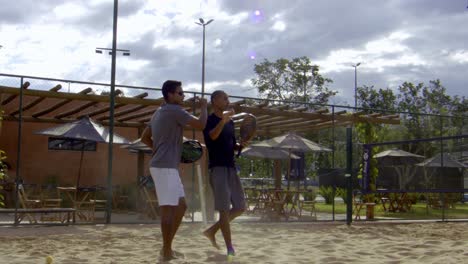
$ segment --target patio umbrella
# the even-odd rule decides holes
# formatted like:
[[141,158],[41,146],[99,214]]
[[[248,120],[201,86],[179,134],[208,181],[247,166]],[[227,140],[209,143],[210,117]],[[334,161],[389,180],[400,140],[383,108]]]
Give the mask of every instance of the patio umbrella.
[[443,153],[442,155],[438,154],[428,159],[427,159],[420,163],[416,164],[417,166],[432,167],[440,167],[459,168],[468,168],[468,166],[463,163],[458,161],[452,157],[452,156],[447,153]]
[[[420,163],[416,164],[416,166],[419,166],[429,168],[436,168],[440,167],[447,168],[458,168],[462,169],[464,168],[468,168],[468,165],[458,161],[450,155],[448,153],[444,153],[441,155],[440,153],[428,159],[427,159]],[[426,182],[428,182],[429,176],[433,176],[434,171],[428,175],[427,174],[427,170],[424,170],[424,175]]]
[[424,157],[424,156],[419,155],[398,149],[393,149],[389,150],[383,151],[374,155],[374,158],[378,159],[379,163],[384,166],[394,166],[411,165],[421,161]]
[[386,150],[376,154],[373,157],[377,159],[379,164],[384,167],[391,167],[396,169],[401,189],[406,183],[403,185],[403,175],[407,175],[407,182],[408,182],[413,178],[416,173],[416,171],[412,166],[424,159],[424,156],[419,155],[402,150],[398,149],[389,149],[391,150]]
[[[137,139],[133,141],[126,144],[121,147],[122,148],[128,149],[130,152],[135,153],[142,152],[145,154],[153,154],[152,149],[142,142],[141,143],[141,139]],[[183,137],[183,142],[191,140],[189,138]],[[204,148],[206,147],[204,143],[200,145]]]
[[[288,132],[287,134],[253,144],[252,143],[252,147],[269,147],[275,149],[279,149],[288,151],[289,158],[291,158],[293,154],[292,152],[331,152],[331,149],[325,147],[320,145],[319,144],[299,136],[293,132]],[[290,163],[288,163],[288,170],[287,174],[288,182],[288,190],[290,187]]]
[[[81,175],[81,170],[83,159],[84,150],[85,142],[89,141],[101,143],[109,143],[109,133],[108,129],[101,125],[95,122],[88,117],[83,117],[76,121],[69,123],[64,124],[56,127],[49,128],[35,132],[35,134],[49,136],[57,137],[65,139],[75,139],[83,141],[83,145],[81,150],[81,154],[78,174],[76,186],[78,189]],[[113,143],[118,144],[127,144],[130,142],[128,140],[114,133],[113,138]]]
[[131,142],[127,145],[122,146],[121,148],[124,148],[129,150],[130,152],[135,153],[142,152],[146,154],[152,154],[152,149],[142,142],[141,143],[141,139],[138,139]]
[[253,146],[245,148],[242,152],[242,156],[245,156],[253,158],[261,158],[279,160],[292,158],[290,159],[300,159],[300,157],[296,155],[292,154],[289,157],[289,153],[287,151],[279,149],[275,149],[267,147],[262,147]]

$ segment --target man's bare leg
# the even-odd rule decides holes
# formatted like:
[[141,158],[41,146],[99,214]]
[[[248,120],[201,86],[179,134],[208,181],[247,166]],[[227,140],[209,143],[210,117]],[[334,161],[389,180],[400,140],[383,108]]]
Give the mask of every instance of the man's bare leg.
[[[171,240],[171,244],[181,223],[185,214],[187,207],[185,199],[182,196],[179,200],[179,203],[176,208],[175,206],[174,215],[174,221],[172,227]],[[172,253],[173,257],[175,254],[174,250]]]
[[[209,228],[204,231],[203,234],[209,239],[211,243],[215,248],[220,249],[220,248],[217,243],[215,237],[216,232],[221,228],[221,211],[220,213],[220,220],[218,221]],[[225,217],[229,219],[229,221],[227,221],[229,230],[229,241],[230,239],[230,227],[229,223],[244,212],[244,210],[235,209],[231,209],[228,213],[228,216]],[[223,232],[223,236],[226,243],[226,238]]]
[[162,255],[164,260],[169,260],[173,259],[172,252],[172,243],[173,235],[172,235],[174,223],[174,210],[175,212],[174,206],[160,206],[161,220],[161,230],[163,238],[163,242]]

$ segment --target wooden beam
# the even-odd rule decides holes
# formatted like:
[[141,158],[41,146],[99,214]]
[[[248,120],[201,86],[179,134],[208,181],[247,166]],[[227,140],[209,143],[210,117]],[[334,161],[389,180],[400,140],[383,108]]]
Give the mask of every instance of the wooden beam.
[[138,118],[147,116],[151,117],[154,114],[155,110],[156,109],[154,109],[147,111],[138,113],[124,117],[125,118],[118,119],[119,122],[123,122],[129,120]]
[[282,125],[262,126],[265,130],[286,129],[293,129],[306,126],[314,125],[321,122],[323,120],[319,119],[314,120],[300,122],[296,122]]
[[[116,113],[114,114],[114,118],[115,118],[126,115],[127,114],[139,111],[139,110],[149,107],[145,105],[138,105],[124,110]],[[107,115],[97,118],[97,120],[101,121],[109,119],[109,115]]]
[[262,125],[270,122],[282,120],[289,120],[290,118],[285,117],[281,116],[277,116],[273,117],[268,116],[268,118],[263,118],[265,119],[259,120],[257,117],[257,125]]
[[373,114],[369,114],[366,116],[371,117],[377,117],[382,116],[382,113],[371,113]]
[[[304,132],[328,128],[332,127],[331,121],[329,124],[324,124],[320,125],[314,124],[316,125],[302,126],[301,126],[293,128],[283,128],[268,130],[262,130],[263,134],[261,135],[277,135],[286,133],[290,131],[299,132]],[[336,123],[335,126],[342,126],[350,124],[353,124],[349,121],[346,122]]]
[[150,118],[146,117],[145,118],[137,120],[137,122],[142,123],[148,124],[147,123],[151,120],[151,116]]
[[[335,115],[342,115],[347,113],[347,111],[346,110],[342,110],[340,111],[334,112]],[[329,113],[330,115],[333,113]]]
[[308,107],[300,107],[296,108],[293,108],[292,111],[300,112],[304,112],[304,111],[308,110]]
[[290,106],[288,105],[272,105],[274,106],[270,106],[269,109],[280,110],[286,110],[290,108]]
[[379,117],[381,119],[393,119],[398,118],[401,116],[398,114],[395,114],[391,115],[387,115]]
[[[92,117],[109,111],[110,110],[110,106],[108,106],[103,108],[102,108],[95,111],[92,111],[84,114],[79,117],[87,116]],[[144,98],[148,96],[148,93],[144,92],[146,93],[142,93],[131,98]],[[126,105],[127,104],[116,104],[114,107],[114,109],[120,108]]]
[[234,102],[231,102],[230,105],[241,105],[246,103],[246,100],[244,99],[240,100]]
[[290,119],[277,121],[265,123],[261,125],[264,127],[281,126],[292,124],[295,125],[301,125],[312,121],[317,122],[316,120],[305,120],[301,118],[297,118],[299,119]]
[[[38,98],[37,98],[22,108],[22,110],[23,112],[33,107],[41,102],[47,98],[45,97],[40,97]],[[59,91],[62,87],[59,83],[58,85],[57,85],[49,90],[50,91],[55,92]],[[17,110],[9,114],[11,115],[15,115],[19,113],[21,111]]]
[[[261,103],[256,105],[251,106],[251,107],[262,108],[267,107],[269,105],[269,101],[265,101]],[[241,105],[236,105],[239,106]]]
[[329,109],[327,108],[324,108],[316,110],[312,113],[319,113],[320,114],[329,113]]
[[235,108],[236,112],[244,112],[251,113],[255,115],[264,115],[277,116],[281,116],[289,118],[298,118],[311,119],[315,119],[322,118],[320,119],[330,120],[331,116],[315,113],[302,112],[280,111],[271,109],[261,108],[257,108],[242,106],[238,106]]
[[61,118],[73,115],[74,114],[78,113],[88,108],[97,104],[98,104],[98,102],[92,101],[87,103],[86,103],[74,109],[70,110],[66,112],[61,113],[55,116],[55,118],[61,119]]
[[[72,122],[76,121],[76,119],[70,118],[59,119],[53,118],[35,118],[31,116],[25,116],[21,119],[25,122],[42,123],[60,124]],[[142,127],[146,125],[146,124],[134,122],[116,122],[113,124],[117,127]],[[19,118],[14,116],[5,116],[3,120],[4,121],[15,121],[15,122],[19,120]],[[107,122],[100,122],[102,125],[107,126],[109,125],[109,122],[105,121]]]
[[[32,90],[25,90],[23,95],[30,96],[46,97],[53,98],[66,99],[70,99],[80,101],[90,101],[106,103],[110,102],[109,96],[101,95],[87,95],[72,93],[52,93],[48,91]],[[138,105],[145,105],[149,106],[156,105],[161,105],[160,101],[153,99],[144,99],[125,97],[115,97],[115,103],[129,104]],[[4,86],[0,86],[0,93],[16,94],[17,96],[19,93],[19,89]]]
[[[61,107],[73,101],[72,99],[65,99],[48,108],[37,112],[32,114],[32,117],[37,118],[46,114],[52,112]],[[87,94],[91,92],[92,92],[92,88],[89,87],[79,92],[79,94]]]
[[[10,96],[3,101],[2,101],[1,105],[3,106],[9,103],[15,99],[20,93],[18,88],[11,88],[17,90],[18,92],[18,93],[10,95]],[[30,86],[30,84],[29,82],[25,82],[21,88],[25,90]],[[0,93],[2,93],[1,91]],[[24,92],[23,93],[24,95]]]

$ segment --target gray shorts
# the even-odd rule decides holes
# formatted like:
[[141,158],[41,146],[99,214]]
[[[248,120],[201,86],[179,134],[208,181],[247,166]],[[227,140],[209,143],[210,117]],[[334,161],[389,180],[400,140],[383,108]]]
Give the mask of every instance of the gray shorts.
[[212,188],[214,196],[215,202],[215,210],[220,211],[229,211],[232,203],[232,209],[245,210],[245,197],[243,189],[241,183],[240,179],[237,174],[235,168],[223,167],[214,167],[210,169],[210,184]]

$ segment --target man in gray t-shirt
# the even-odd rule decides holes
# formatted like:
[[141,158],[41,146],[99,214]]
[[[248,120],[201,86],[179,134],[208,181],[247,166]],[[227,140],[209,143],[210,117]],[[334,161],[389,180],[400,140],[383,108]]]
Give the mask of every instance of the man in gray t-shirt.
[[183,138],[183,130],[186,125],[202,131],[205,127],[207,118],[207,102],[205,98],[198,99],[200,104],[201,112],[199,119],[190,114],[182,107],[184,100],[184,93],[182,89],[182,82],[169,80],[163,84],[162,91],[166,104],[160,107],[154,114],[149,124],[143,132],[141,137],[141,141],[153,149],[153,155],[151,161],[150,169],[151,175],[155,184],[161,216],[161,228],[163,239],[163,246],[161,253],[163,260],[170,260],[177,257],[172,248],[172,242],[187,208],[185,200],[185,194],[178,170],[181,157]]

